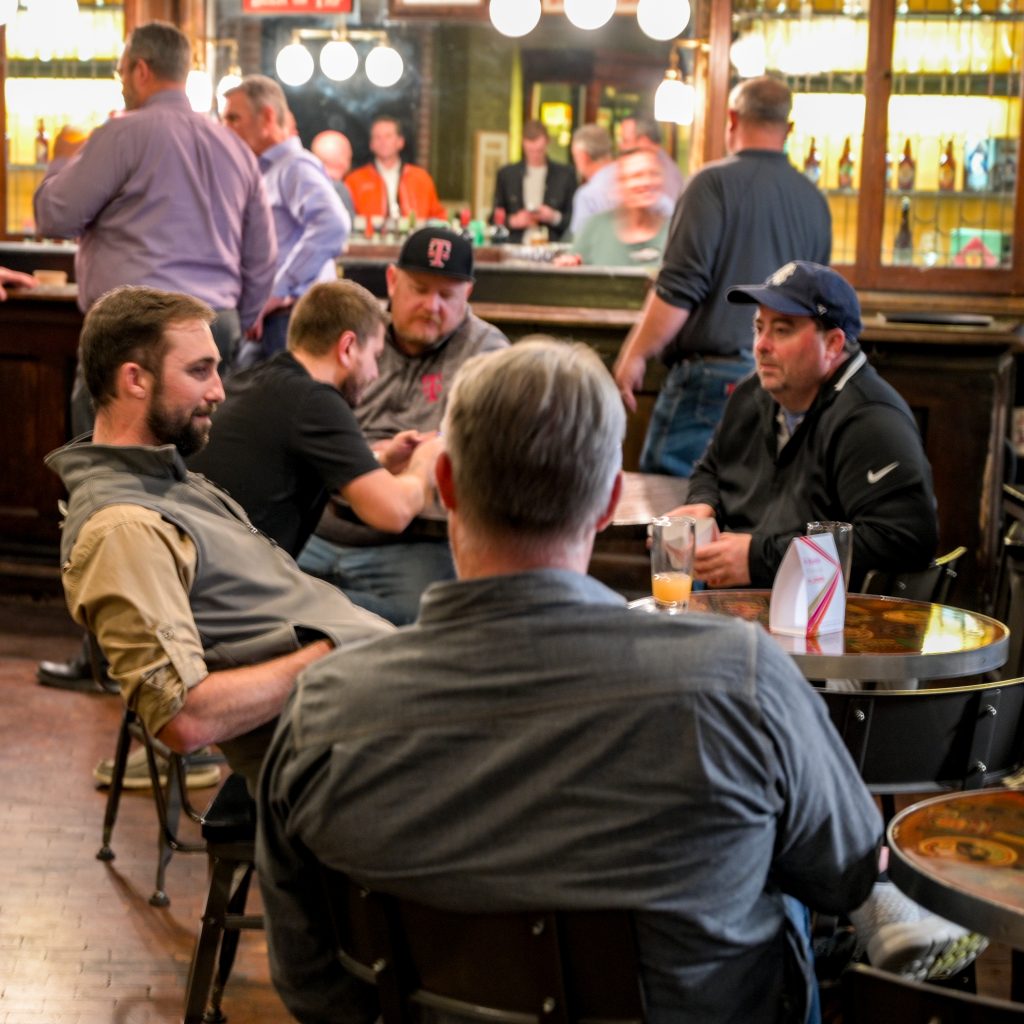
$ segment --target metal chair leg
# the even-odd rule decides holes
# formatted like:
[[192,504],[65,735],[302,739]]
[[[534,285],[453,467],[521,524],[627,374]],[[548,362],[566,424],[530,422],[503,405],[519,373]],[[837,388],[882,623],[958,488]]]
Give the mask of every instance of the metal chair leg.
[[190,970],[186,992],[184,1024],[203,1024],[204,1017],[211,989],[218,952],[223,935],[225,917],[233,888],[233,879],[237,865],[236,861],[211,854],[211,876],[210,887]]
[[109,788],[103,823],[102,844],[96,855],[97,859],[108,861],[115,859],[115,854],[110,844],[113,830],[117,818],[123,786],[123,781],[127,763],[131,738],[130,726],[133,713],[127,710],[123,717],[117,741],[111,784]]

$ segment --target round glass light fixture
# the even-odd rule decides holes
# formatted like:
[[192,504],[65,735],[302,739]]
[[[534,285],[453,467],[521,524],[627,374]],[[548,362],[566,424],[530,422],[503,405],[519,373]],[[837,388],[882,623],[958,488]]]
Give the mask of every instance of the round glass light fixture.
[[534,29],[539,22],[541,14],[541,0],[490,0],[489,9],[490,20],[496,29],[504,35],[514,38],[524,36]]
[[0,0],[0,25],[4,25],[12,19],[17,12],[19,4],[18,0]]
[[564,11],[568,20],[576,27],[585,30],[594,30],[601,27],[607,23],[614,13],[616,6],[616,0],[565,0]]
[[216,96],[219,102],[223,102],[226,92],[239,86],[242,82],[242,76],[233,68],[222,76],[216,87]]
[[198,69],[194,69],[189,72],[186,81],[186,94],[193,110],[202,113],[210,112],[213,100],[213,85],[209,74],[205,71]]
[[637,21],[642,31],[649,37],[659,40],[673,39],[680,35],[689,22],[691,11],[689,0],[639,0],[637,8]]
[[345,81],[352,77],[358,66],[358,53],[352,44],[346,40],[332,40],[325,44],[320,53],[319,59],[320,67],[325,76],[334,81]]
[[383,88],[393,85],[401,78],[404,70],[404,63],[400,54],[390,46],[377,45],[367,55],[365,61],[365,70],[367,77],[373,84]]
[[654,116],[657,121],[672,122],[685,126],[693,123],[695,108],[695,89],[691,84],[683,82],[680,77],[665,77],[656,91],[654,101]]
[[749,78],[764,75],[766,67],[766,51],[764,37],[758,33],[748,33],[739,36],[730,46],[730,60],[740,77]]
[[298,42],[285,45],[278,54],[275,63],[275,67],[278,78],[285,84],[291,86],[297,86],[302,85],[309,81],[314,71],[314,61],[307,48]]

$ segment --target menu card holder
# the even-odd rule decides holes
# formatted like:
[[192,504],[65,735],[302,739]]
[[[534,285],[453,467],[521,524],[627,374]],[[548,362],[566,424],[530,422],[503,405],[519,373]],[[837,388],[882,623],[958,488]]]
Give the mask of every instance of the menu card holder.
[[841,631],[845,621],[845,587],[834,539],[830,534],[818,534],[813,536],[797,536],[791,541],[774,581],[769,608],[769,630],[787,635],[809,637]]

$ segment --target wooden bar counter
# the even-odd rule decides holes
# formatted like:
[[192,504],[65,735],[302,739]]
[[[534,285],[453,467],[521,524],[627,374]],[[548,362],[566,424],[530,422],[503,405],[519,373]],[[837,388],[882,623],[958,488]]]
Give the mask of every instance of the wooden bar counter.
[[[1015,398],[1015,357],[1024,351],[1024,301],[986,296],[934,296],[871,292],[861,295],[865,313],[862,342],[874,366],[906,397],[920,425],[933,470],[939,509],[941,550],[965,544],[973,556],[965,563],[955,594],[957,602],[981,611],[991,608],[991,583],[998,555],[1000,494],[1009,459],[1009,423]],[[0,434],[5,440],[0,466],[0,576],[6,560],[24,558],[56,567],[59,482],[42,464],[43,454],[67,440],[69,399],[80,320],[72,286],[15,293],[0,308],[0,352],[5,366],[0,381]],[[537,331],[592,345],[610,367],[641,306],[652,279],[645,271],[554,267],[541,262],[507,259],[501,250],[479,249],[473,307],[477,314],[501,327],[513,341]],[[357,243],[339,261],[339,271],[384,298],[384,267],[397,256],[397,247]],[[636,469],[642,438],[665,370],[658,362],[650,363],[636,414],[630,416],[624,454],[625,468]],[[72,247],[0,245],[0,265],[29,270],[47,266],[71,270]],[[983,322],[959,325],[893,322],[892,315],[939,310],[988,315]]]

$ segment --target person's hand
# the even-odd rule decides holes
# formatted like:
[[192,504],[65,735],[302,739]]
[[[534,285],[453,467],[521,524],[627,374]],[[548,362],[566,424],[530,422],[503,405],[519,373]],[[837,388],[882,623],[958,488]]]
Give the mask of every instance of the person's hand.
[[510,215],[507,219],[507,223],[510,228],[516,230],[523,230],[534,225],[536,222],[534,215],[529,210],[523,209]]
[[687,516],[699,519],[702,518],[715,518],[715,512],[713,507],[705,503],[697,503],[693,504],[686,504],[677,507],[668,512],[662,514],[669,517],[680,517]]
[[4,287],[5,284],[18,288],[35,288],[39,283],[38,279],[32,275],[8,269],[4,267],[0,267],[0,301],[7,299],[7,293]]
[[552,260],[552,265],[559,266],[569,267],[582,265],[583,259],[579,253],[571,252],[559,252]]
[[623,348],[616,360],[613,370],[613,375],[624,404],[629,411],[635,412],[637,408],[635,393],[642,387],[646,366],[646,360],[638,356],[628,356]]
[[444,450],[444,440],[436,432],[425,436],[425,438],[412,455],[409,465],[410,471],[422,473],[433,486],[434,474],[434,466],[440,453]]
[[697,549],[694,556],[694,577],[715,588],[746,586],[750,584],[749,563],[749,550],[752,538],[750,534],[730,533],[721,533],[718,540],[707,543]]
[[54,140],[52,154],[52,159],[68,159],[74,156],[82,147],[88,139],[88,133],[75,125],[64,125],[59,132]]
[[538,221],[545,224],[552,225],[559,221],[559,212],[546,204],[542,204],[534,213]]
[[430,438],[434,434],[421,434],[415,430],[408,430],[400,432],[389,440],[375,444],[373,449],[383,467],[393,474],[398,474],[405,471],[412,455],[421,442]]

